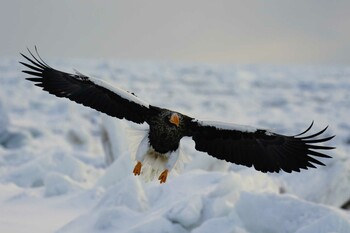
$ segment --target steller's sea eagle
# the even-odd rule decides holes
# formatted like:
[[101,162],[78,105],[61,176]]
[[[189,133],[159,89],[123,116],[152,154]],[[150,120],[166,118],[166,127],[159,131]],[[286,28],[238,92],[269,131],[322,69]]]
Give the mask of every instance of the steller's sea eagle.
[[128,120],[138,124],[147,123],[149,127],[147,134],[141,141],[136,152],[136,164],[133,171],[134,175],[140,175],[145,158],[152,155],[160,156],[164,162],[164,168],[158,178],[161,184],[166,181],[168,174],[175,165],[179,156],[179,142],[184,137],[191,137],[194,141],[196,150],[205,152],[214,157],[225,161],[250,167],[254,166],[256,170],[263,172],[278,172],[282,170],[288,173],[302,169],[315,168],[314,164],[325,165],[313,157],[331,158],[318,150],[334,149],[334,147],[325,146],[317,144],[331,140],[334,136],[319,138],[318,136],[324,133],[328,127],[312,135],[305,135],[312,127],[313,123],[302,133],[292,136],[287,136],[262,129],[246,126],[217,122],[198,120],[180,113],[151,105],[140,99],[133,94],[116,87],[112,86],[101,80],[85,76],[79,73],[71,74],[54,69],[42,60],[35,47],[37,57],[28,49],[30,57],[20,53],[29,63],[19,62],[30,69],[22,72],[34,76],[26,79],[33,82],[44,90],[58,97],[64,97],[94,109],[110,116]]

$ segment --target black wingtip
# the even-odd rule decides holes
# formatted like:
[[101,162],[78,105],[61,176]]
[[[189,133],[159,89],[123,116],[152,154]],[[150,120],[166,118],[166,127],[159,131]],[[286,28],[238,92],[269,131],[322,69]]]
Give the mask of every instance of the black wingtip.
[[44,65],[46,65],[46,66],[51,68],[41,57],[39,53],[36,45],[33,47],[35,47],[35,51],[37,55]]
[[320,135],[325,132],[328,128],[328,126],[326,127],[320,131],[314,134],[308,136],[300,137],[298,138],[303,140],[307,139],[314,138]]
[[297,137],[302,135],[308,132],[312,127],[314,123],[314,120],[313,120],[309,127],[304,131],[303,132],[293,136],[293,137]]
[[28,61],[34,65],[39,68],[43,69],[47,68],[45,66],[37,62],[25,55],[21,53],[22,56]]
[[41,78],[26,78],[26,80],[34,82],[42,82],[43,79]]
[[[49,66],[43,61],[38,53],[36,46],[35,45],[35,50],[38,57],[37,59],[36,55],[35,57],[29,48],[27,48],[27,49],[29,53],[35,61],[39,64],[44,68],[47,68],[51,66]],[[26,58],[28,59],[27,56]]]
[[304,141],[302,142],[309,143],[317,143],[329,141],[335,137],[337,135],[333,135],[325,138],[317,139],[311,139],[307,140],[301,139]]
[[22,72],[27,74],[35,76],[42,77],[43,74],[41,72],[37,72],[33,71],[23,70]]
[[36,71],[39,72],[43,72],[43,69],[39,67],[28,64],[23,62],[18,62],[24,66],[26,66],[26,67]]

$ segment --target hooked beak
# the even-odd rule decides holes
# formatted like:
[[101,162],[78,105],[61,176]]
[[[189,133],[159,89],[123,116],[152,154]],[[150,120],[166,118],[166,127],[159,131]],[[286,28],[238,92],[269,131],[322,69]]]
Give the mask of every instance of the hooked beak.
[[174,124],[178,127],[179,127],[180,119],[178,114],[177,113],[173,113],[171,116],[169,122],[170,120],[170,123]]

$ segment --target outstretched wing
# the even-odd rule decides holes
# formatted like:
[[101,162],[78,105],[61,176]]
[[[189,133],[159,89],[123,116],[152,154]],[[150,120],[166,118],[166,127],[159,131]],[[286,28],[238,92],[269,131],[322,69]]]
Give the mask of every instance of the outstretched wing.
[[308,136],[304,135],[312,128],[313,122],[307,130],[302,133],[294,136],[287,136],[256,128],[223,123],[192,120],[190,124],[191,133],[190,134],[195,142],[195,148],[199,151],[207,152],[208,154],[220,159],[230,162],[250,167],[254,166],[256,170],[264,172],[278,172],[282,170],[287,172],[298,171],[301,169],[315,168],[314,164],[323,165],[323,163],[312,157],[316,157],[331,158],[327,155],[319,152],[316,150],[324,150],[335,149],[332,147],[317,145],[319,143],[331,140],[334,136],[319,138],[315,138],[326,131],[327,127],[319,132]]
[[149,105],[132,94],[123,90],[112,86],[101,80],[85,76],[79,73],[73,74],[66,73],[55,69],[46,64],[40,57],[37,51],[37,58],[28,50],[32,58],[25,55],[21,54],[29,63],[19,62],[23,65],[30,69],[22,72],[35,76],[26,79],[36,83],[34,85],[41,87],[46,91],[58,97],[64,97],[83,105],[87,106],[111,116],[122,119],[123,118],[136,123],[142,123],[146,121],[150,113]]

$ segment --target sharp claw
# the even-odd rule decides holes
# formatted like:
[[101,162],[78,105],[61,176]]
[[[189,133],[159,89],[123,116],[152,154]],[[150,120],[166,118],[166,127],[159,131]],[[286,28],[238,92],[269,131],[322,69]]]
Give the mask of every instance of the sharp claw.
[[168,171],[166,168],[161,174],[158,179],[158,181],[159,179],[161,184],[166,182],[168,173]]
[[140,175],[141,170],[142,166],[142,163],[138,161],[133,170],[134,175],[136,176]]

